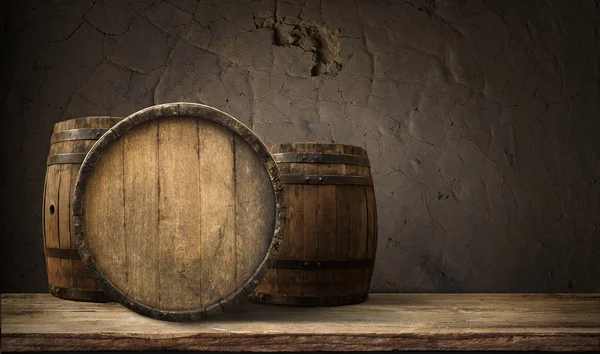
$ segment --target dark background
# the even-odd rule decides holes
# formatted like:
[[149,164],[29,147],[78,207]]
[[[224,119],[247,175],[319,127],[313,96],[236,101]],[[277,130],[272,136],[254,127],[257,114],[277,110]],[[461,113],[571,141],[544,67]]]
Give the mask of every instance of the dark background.
[[47,291],[40,218],[45,165],[53,123],[85,115],[126,115],[154,104],[177,101],[201,102],[222,109],[246,123],[268,144],[299,141],[333,141],[366,147],[372,163],[379,217],[379,243],[372,291],[384,292],[600,292],[600,9],[598,0],[431,1],[309,0],[303,1],[139,0],[117,1],[88,0],[0,1],[1,63],[0,81],[1,127],[0,215],[2,240],[0,292],[42,292]]

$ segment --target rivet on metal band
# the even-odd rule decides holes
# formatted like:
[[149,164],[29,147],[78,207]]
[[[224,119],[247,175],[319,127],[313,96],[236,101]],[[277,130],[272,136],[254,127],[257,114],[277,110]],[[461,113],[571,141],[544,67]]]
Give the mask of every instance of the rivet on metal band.
[[291,260],[277,259],[272,267],[273,269],[287,269],[308,270],[331,269],[340,269],[363,268],[372,268],[374,264],[373,259],[343,260]]
[[272,155],[276,163],[319,163],[342,164],[357,165],[370,167],[369,159],[363,156],[343,154],[326,154],[319,152],[302,152],[298,153],[295,152],[291,153],[276,153]]
[[47,165],[60,164],[81,164],[84,160],[86,156],[86,153],[70,153],[66,154],[58,154],[49,156],[47,161]]
[[71,259],[80,259],[80,256],[77,250],[78,249],[64,248],[54,248],[46,247],[45,250],[45,255],[48,257],[54,258]]
[[325,185],[373,185],[373,181],[371,177],[365,176],[350,176],[328,175],[281,175],[282,182],[285,184],[302,184]]
[[67,130],[53,134],[51,138],[51,144],[57,142],[79,140],[97,140],[109,129],[101,128],[91,128],[89,129],[79,129]]

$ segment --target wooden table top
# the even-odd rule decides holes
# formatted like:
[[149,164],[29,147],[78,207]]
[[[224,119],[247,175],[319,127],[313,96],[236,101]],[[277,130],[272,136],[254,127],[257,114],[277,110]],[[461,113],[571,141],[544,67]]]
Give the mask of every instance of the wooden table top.
[[163,322],[141,316],[116,303],[90,303],[62,300],[47,294],[2,294],[1,310],[1,351],[69,351],[158,350],[287,352],[292,351],[345,351],[438,350],[577,351],[600,350],[600,294],[371,294],[367,302],[356,305],[317,308],[274,306],[246,303],[231,311],[200,322],[186,323]]

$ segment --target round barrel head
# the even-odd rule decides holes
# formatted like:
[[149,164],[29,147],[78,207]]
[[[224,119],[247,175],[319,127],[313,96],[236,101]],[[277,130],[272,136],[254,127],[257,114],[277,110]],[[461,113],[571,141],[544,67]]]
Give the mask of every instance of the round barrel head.
[[195,320],[231,308],[252,291],[264,276],[276,256],[285,225],[285,197],[276,164],[263,143],[243,124],[221,111],[204,105],[187,103],[173,103],[150,107],[131,115],[113,127],[97,141],[84,160],[76,184],[72,215],[77,246],[88,270],[112,299],[143,315],[164,320]]

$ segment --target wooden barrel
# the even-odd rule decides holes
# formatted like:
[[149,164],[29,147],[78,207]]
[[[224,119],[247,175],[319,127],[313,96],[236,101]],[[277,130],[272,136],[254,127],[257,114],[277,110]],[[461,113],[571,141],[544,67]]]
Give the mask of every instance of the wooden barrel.
[[285,185],[288,202],[289,219],[285,238],[280,251],[280,255],[273,267],[253,294],[253,298],[262,302],[278,304],[310,306],[351,304],[366,300],[370,287],[377,242],[377,221],[374,191],[367,153],[364,149],[352,145],[312,143],[293,143],[273,146],[271,150],[280,170],[282,180]]
[[276,257],[286,221],[284,192],[276,164],[265,145],[244,125],[229,115],[208,106],[188,103],[175,103],[154,106],[135,113],[114,126],[93,147],[83,163],[77,182],[73,208],[74,227],[78,249],[89,271],[112,299],[143,315],[164,320],[192,320],[218,313],[234,306],[257,286]]
[[78,253],[74,237],[71,231],[71,204],[76,178],[81,164],[88,151],[100,136],[121,119],[110,117],[84,117],[56,123],[54,127],[47,164],[42,213],[45,250],[49,290],[52,295],[66,299],[88,301],[111,301],[86,271]]

